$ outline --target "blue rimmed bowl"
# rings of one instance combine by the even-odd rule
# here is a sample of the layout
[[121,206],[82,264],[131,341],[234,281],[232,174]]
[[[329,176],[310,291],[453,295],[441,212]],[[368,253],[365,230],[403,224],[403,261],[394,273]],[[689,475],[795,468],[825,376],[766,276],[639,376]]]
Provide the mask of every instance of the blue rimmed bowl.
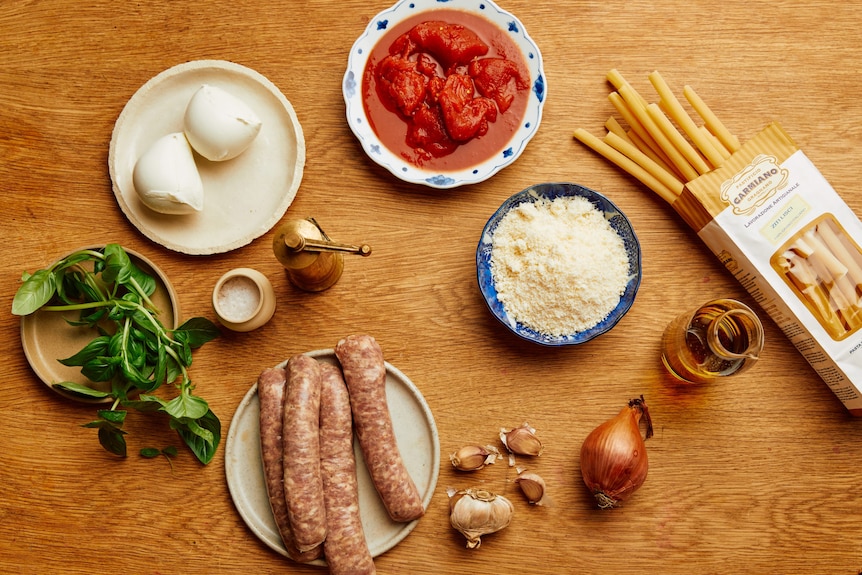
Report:
[[[541,54],[537,46],[527,33],[523,25],[515,16],[499,7],[491,0],[402,0],[390,8],[381,12],[371,19],[366,29],[351,47],[342,86],[348,124],[364,150],[371,160],[384,167],[401,180],[434,188],[452,188],[482,182],[517,160],[540,126],[547,89]],[[363,101],[363,75],[373,50],[379,41],[397,25],[418,15],[427,13],[429,19],[434,19],[434,12],[440,10],[458,10],[482,17],[509,37],[521,51],[530,76],[528,100],[525,113],[512,137],[497,152],[469,167],[447,170],[428,169],[419,167],[384,145],[372,125]],[[392,121],[402,121],[393,115]]]
[[[484,228],[476,251],[477,276],[479,287],[485,302],[492,315],[511,331],[523,339],[546,346],[561,346],[581,344],[591,340],[608,331],[616,325],[633,305],[642,278],[640,245],[631,223],[622,211],[610,200],[599,192],[571,183],[542,183],[530,187],[508,198],[489,219]],[[549,201],[563,196],[578,196],[586,198],[603,214],[611,226],[623,240],[629,263],[629,279],[618,304],[606,317],[593,327],[575,333],[557,336],[541,333],[513,319],[498,298],[491,266],[491,257],[494,234],[499,223],[509,211],[526,202],[534,202],[543,198]]]

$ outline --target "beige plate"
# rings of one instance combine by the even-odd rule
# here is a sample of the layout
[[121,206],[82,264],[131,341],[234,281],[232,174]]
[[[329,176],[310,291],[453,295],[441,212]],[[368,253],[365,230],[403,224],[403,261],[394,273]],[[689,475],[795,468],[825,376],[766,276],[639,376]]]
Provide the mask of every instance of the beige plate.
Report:
[[[278,222],[294,199],[302,178],[305,160],[305,144],[302,129],[290,103],[274,84],[255,71],[234,63],[216,60],[204,60],[180,64],[157,75],[141,87],[128,102],[115,124],[108,159],[115,197],[127,218],[148,238],[173,250],[194,255],[222,253],[244,246],[268,231]],[[132,174],[136,162],[156,139],[170,133],[183,131],[183,118],[187,102],[203,83],[221,88],[239,98],[255,111],[262,120],[261,130],[250,146],[239,156],[226,162],[210,162],[195,153],[195,158],[203,183],[205,196],[203,212],[186,215],[164,215],[151,210],[141,202],[133,185]]]
[[[80,367],[67,367],[57,360],[73,356],[98,335],[96,331],[83,327],[69,325],[66,320],[75,320],[80,316],[79,312],[64,312],[38,311],[21,318],[20,331],[22,344],[25,355],[32,368],[39,378],[54,391],[68,398],[87,403],[102,403],[111,399],[96,399],[83,397],[52,387],[53,383],[68,381],[86,385],[104,391],[110,391],[110,382],[91,382],[80,373]],[[176,293],[165,275],[155,264],[145,257],[130,249],[124,248],[133,262],[143,271],[156,279],[156,289],[151,298],[153,302],[160,311],[159,318],[163,325],[175,329],[180,317],[179,305]],[[88,261],[85,265],[92,269],[92,263]],[[91,247],[82,249],[96,249]]]
[[[239,405],[232,420],[225,445],[225,467],[228,486],[236,508],[252,532],[269,547],[282,555],[287,556],[271,512],[263,473],[260,446],[259,423],[260,405],[255,383]],[[387,362],[386,393],[398,445],[406,467],[422,496],[423,504],[427,509],[437,483],[440,460],[439,438],[433,416],[423,396],[412,382],[396,368]],[[395,546],[409,534],[418,522],[398,523],[390,519],[373,486],[358,445],[354,442],[362,524],[371,554],[376,557]],[[309,352],[309,356],[337,365],[337,360],[332,349]],[[323,565],[323,560],[317,560],[314,564]]]

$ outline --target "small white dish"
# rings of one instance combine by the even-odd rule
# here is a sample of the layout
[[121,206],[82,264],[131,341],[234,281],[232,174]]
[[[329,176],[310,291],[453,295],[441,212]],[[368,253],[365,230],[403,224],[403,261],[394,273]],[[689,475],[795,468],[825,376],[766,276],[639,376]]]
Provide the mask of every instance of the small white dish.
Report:
[[[129,221],[151,240],[175,251],[195,255],[222,253],[244,246],[271,229],[281,218],[294,199],[302,178],[306,155],[304,135],[292,105],[274,84],[257,72],[235,63],[217,60],[202,60],[180,64],[162,72],[145,83],[129,100],[115,124],[109,151],[108,163],[117,202]],[[195,153],[195,159],[204,187],[204,206],[201,212],[183,215],[162,214],[149,209],[139,198],[132,180],[134,166],[143,153],[160,137],[173,132],[183,132],[184,116],[188,102],[203,84],[215,86],[242,100],[258,115],[262,122],[259,134],[242,154],[228,161],[212,162]]]
[[212,302],[214,310],[220,323],[227,328],[239,332],[248,332],[263,326],[272,318],[276,308],[276,296],[272,284],[266,276],[257,270],[250,268],[236,268],[227,272],[217,281],[213,291]]
[[[541,121],[543,106],[547,96],[547,89],[541,54],[537,46],[518,19],[489,0],[401,0],[392,7],[379,13],[370,20],[365,31],[354,43],[349,53],[348,63],[342,86],[348,124],[369,157],[401,180],[434,188],[450,188],[482,182],[516,161],[538,129]],[[521,51],[529,73],[529,96],[525,113],[512,137],[488,158],[468,167],[450,170],[422,169],[386,147],[375,132],[363,101],[363,75],[372,52],[380,40],[391,30],[406,20],[427,14],[427,19],[433,19],[436,10],[460,11],[489,20],[501,33],[509,37]],[[392,122],[402,121],[393,114]],[[502,121],[502,116],[498,115],[498,123]]]
[[[260,408],[256,382],[245,395],[232,418],[225,445],[225,469],[229,491],[240,516],[255,535],[267,546],[281,555],[288,556],[273,518],[267,494],[261,459],[259,422]],[[420,494],[426,511],[436,487],[440,464],[439,436],[431,410],[418,388],[398,369],[386,362],[386,392],[394,430],[404,463]],[[363,528],[371,555],[375,557],[391,549],[405,538],[415,527],[419,519],[406,523],[395,522],[389,516],[374,487],[357,443],[353,447],[356,457],[360,512]],[[333,349],[324,349],[306,353],[317,360],[339,365]],[[324,560],[315,560],[314,564],[325,565]],[[278,365],[284,368],[286,361]]]

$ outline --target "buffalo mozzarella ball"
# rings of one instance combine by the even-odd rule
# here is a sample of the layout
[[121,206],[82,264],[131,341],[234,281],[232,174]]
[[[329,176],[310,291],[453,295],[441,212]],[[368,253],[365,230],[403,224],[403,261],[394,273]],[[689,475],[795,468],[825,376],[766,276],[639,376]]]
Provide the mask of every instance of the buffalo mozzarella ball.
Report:
[[260,131],[261,121],[255,112],[240,99],[224,90],[204,83],[194,94],[188,103],[184,117],[185,133],[191,146],[202,156],[211,161],[225,161],[236,157],[245,151]]
[[155,141],[136,162],[133,172],[133,183],[136,191],[143,203],[155,211],[167,214],[186,214],[202,211],[204,202],[204,195],[202,181],[195,162],[192,150],[184,134],[179,131],[164,136]]

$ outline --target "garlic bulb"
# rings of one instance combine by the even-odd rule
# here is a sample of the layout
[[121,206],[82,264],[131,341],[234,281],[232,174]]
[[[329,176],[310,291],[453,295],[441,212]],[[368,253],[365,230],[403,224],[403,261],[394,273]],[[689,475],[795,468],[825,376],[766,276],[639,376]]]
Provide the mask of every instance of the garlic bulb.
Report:
[[467,548],[478,548],[481,544],[481,537],[501,530],[509,525],[514,513],[514,507],[510,501],[503,496],[495,494],[483,489],[470,488],[465,490],[449,490],[450,516],[450,524],[467,539]]
[[461,471],[473,471],[481,469],[487,465],[493,464],[497,459],[502,457],[499,451],[496,447],[490,445],[486,446],[469,445],[461,448],[450,455],[450,460],[454,467]]
[[530,504],[540,506],[545,505],[548,501],[546,490],[546,485],[544,479],[536,473],[524,471],[520,473],[514,481],[520,488]]
[[526,422],[519,427],[512,429],[501,428],[500,433],[500,439],[509,452],[509,465],[514,467],[514,455],[539,456],[543,453],[544,447],[541,441],[536,435],[536,430]]

